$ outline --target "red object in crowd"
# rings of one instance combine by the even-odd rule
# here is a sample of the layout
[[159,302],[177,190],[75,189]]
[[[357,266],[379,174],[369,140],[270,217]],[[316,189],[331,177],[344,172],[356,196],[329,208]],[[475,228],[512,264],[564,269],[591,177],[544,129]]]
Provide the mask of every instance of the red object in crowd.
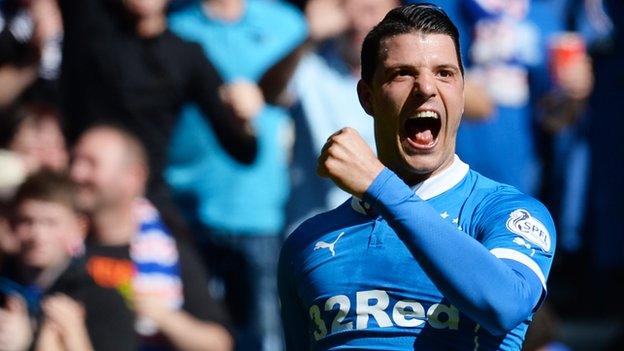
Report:
[[559,78],[563,69],[570,64],[586,56],[587,55],[585,41],[579,34],[571,32],[564,32],[551,38],[549,45],[549,67],[554,83],[558,85]]

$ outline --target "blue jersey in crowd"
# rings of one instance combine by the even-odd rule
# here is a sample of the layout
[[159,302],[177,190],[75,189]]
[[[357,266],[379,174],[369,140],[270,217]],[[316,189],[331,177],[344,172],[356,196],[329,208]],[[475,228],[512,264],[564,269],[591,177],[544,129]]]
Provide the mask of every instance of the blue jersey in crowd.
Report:
[[531,316],[545,295],[546,282],[555,250],[555,232],[550,215],[542,204],[512,187],[491,180],[470,169],[456,156],[453,164],[446,170],[411,189],[387,168],[375,179],[362,200],[352,199],[332,211],[313,217],[300,226],[286,241],[280,257],[279,282],[283,321],[289,350],[520,350]]

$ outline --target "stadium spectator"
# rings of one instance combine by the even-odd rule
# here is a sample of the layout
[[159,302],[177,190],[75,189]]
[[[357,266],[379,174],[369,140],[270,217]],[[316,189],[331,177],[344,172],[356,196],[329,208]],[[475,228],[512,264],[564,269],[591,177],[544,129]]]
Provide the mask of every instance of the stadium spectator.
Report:
[[[538,35],[540,54],[538,63],[530,72],[530,87],[535,120],[540,125],[542,133],[539,149],[544,169],[543,176],[542,197],[552,211],[557,224],[560,252],[568,254],[579,252],[582,242],[581,233],[585,215],[589,172],[589,148],[587,136],[588,115],[587,101],[593,87],[593,75],[591,63],[582,37],[575,31],[581,27],[570,23],[570,17],[577,12],[575,0],[541,0],[532,2],[529,9],[528,19],[534,23]],[[557,56],[556,45],[562,50],[577,50],[569,59],[563,60]]]
[[242,168],[216,143],[215,130],[206,125],[200,111],[191,106],[185,109],[171,146],[172,159],[166,176],[184,206],[184,199],[193,198],[193,202],[185,206],[197,224],[204,255],[210,267],[222,276],[225,283],[225,298],[238,326],[237,350],[280,350],[282,342],[279,320],[276,277],[277,257],[282,241],[285,205],[289,191],[288,164],[292,141],[292,124],[289,116],[283,108],[265,104],[262,94],[256,83],[269,68],[301,43],[306,37],[305,19],[298,11],[285,3],[253,0],[205,0],[188,6],[170,16],[171,29],[182,37],[200,44],[225,81],[248,85],[252,91],[243,108],[255,116],[254,124],[259,142],[258,157],[252,167]]
[[99,125],[86,130],[80,137],[75,147],[70,172],[72,178],[78,185],[77,200],[80,207],[89,217],[91,225],[86,251],[86,263],[89,274],[99,286],[109,289],[124,297],[137,315],[135,329],[140,336],[141,347],[149,349],[206,350],[230,350],[232,346],[231,336],[224,326],[226,320],[225,315],[209,294],[204,269],[192,249],[174,237],[161,218],[157,210],[146,200],[142,198],[147,185],[148,172],[146,151],[137,137],[122,129],[111,125]]
[[65,176],[45,171],[31,176],[19,187],[12,204],[14,233],[20,242],[16,270],[8,273],[4,271],[1,280],[2,293],[7,301],[0,314],[0,341],[2,350],[25,350],[29,349],[46,350],[133,350],[135,346],[127,336],[132,337],[132,323],[123,323],[124,312],[116,313],[125,303],[119,296],[99,287],[86,275],[85,262],[78,256],[82,251],[82,241],[86,232],[86,222],[76,207],[74,184]]
[[286,241],[280,257],[279,285],[288,349],[322,348],[419,349],[520,349],[531,316],[543,300],[556,241],[552,219],[543,205],[513,187],[493,181],[473,171],[455,155],[455,140],[464,108],[464,87],[458,30],[444,12],[433,4],[406,6],[392,10],[365,38],[362,50],[362,77],[357,88],[362,106],[374,119],[378,159],[354,129],[346,128],[331,135],[318,159],[318,174],[331,179],[354,197],[337,208],[306,221]]
[[[64,136],[61,129],[61,114],[57,107],[52,103],[35,98],[24,97],[17,102],[11,107],[0,113],[0,147],[12,153],[18,157],[23,166],[25,173],[31,174],[43,169],[58,172],[64,171],[67,167],[69,158]],[[4,169],[0,172],[9,171]]]
[[9,266],[14,262],[10,259],[18,249],[18,240],[13,234],[9,224],[10,201],[15,192],[28,175],[42,170],[61,171],[67,167],[68,156],[63,135],[61,131],[58,111],[50,104],[29,97],[20,99],[0,112],[0,243],[1,261],[5,261]]
[[[249,116],[236,115],[233,109],[223,104],[219,96],[219,89],[222,84],[221,79],[198,45],[186,42],[168,30],[165,11],[168,0],[143,1],[139,0],[60,0],[60,5],[65,27],[62,74],[62,83],[68,135],[72,142],[89,124],[99,121],[116,121],[138,135],[148,150],[152,175],[147,191],[150,198],[158,204],[169,205],[169,195],[163,180],[162,174],[172,129],[183,103],[193,101],[197,103],[213,128],[217,139],[227,152],[240,162],[252,163],[256,152],[256,142]],[[228,89],[227,98],[230,106],[240,106],[246,95],[236,93],[241,89]]]

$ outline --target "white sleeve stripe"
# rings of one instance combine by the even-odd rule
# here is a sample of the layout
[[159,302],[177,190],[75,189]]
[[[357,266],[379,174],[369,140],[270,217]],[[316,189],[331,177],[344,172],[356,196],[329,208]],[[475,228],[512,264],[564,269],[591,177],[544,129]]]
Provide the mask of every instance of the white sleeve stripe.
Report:
[[526,266],[530,269],[535,273],[542,284],[543,287],[546,291],[546,280],[544,275],[542,271],[535,261],[526,255],[515,250],[506,248],[495,248],[489,251],[496,257],[500,259],[509,259],[520,263]]

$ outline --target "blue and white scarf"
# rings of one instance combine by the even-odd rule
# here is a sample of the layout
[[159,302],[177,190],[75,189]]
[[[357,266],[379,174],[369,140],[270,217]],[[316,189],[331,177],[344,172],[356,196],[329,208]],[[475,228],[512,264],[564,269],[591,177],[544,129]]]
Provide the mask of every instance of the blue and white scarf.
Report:
[[[139,225],[137,233],[130,242],[130,257],[135,267],[135,273],[132,283],[133,292],[144,293],[161,297],[167,304],[169,308],[180,309],[184,301],[178,250],[175,239],[163,222],[157,209],[147,199],[141,198],[136,200],[133,212],[136,220]],[[135,326],[136,330],[140,335],[149,336],[156,334],[158,329],[150,319],[138,319]]]

